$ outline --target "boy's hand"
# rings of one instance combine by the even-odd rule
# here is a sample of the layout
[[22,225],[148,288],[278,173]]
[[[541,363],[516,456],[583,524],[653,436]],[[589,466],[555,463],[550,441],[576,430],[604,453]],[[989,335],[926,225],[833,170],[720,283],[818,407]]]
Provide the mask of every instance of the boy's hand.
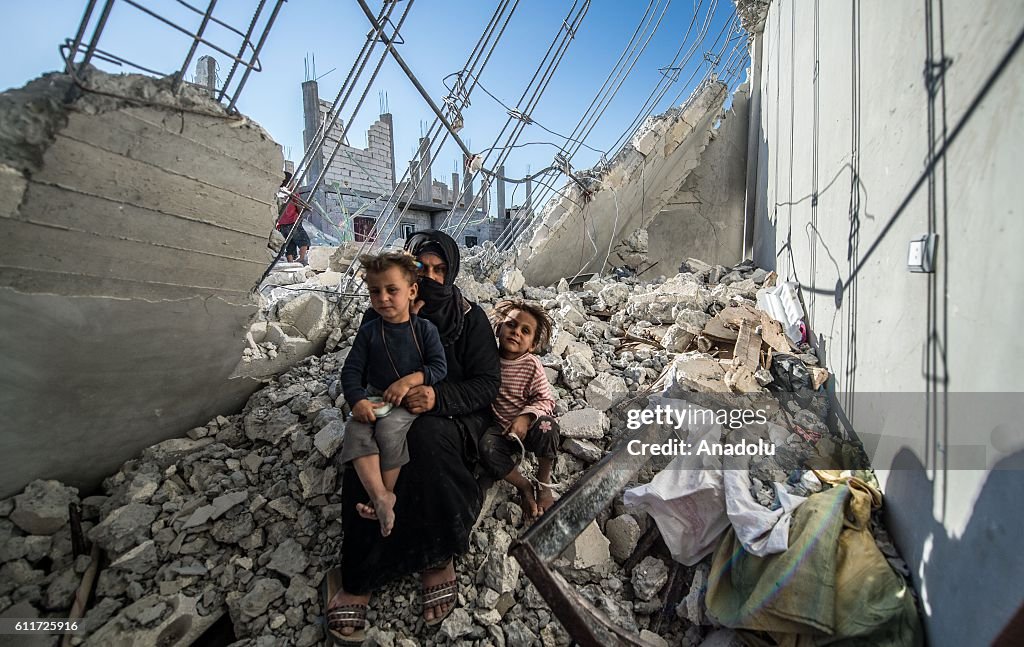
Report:
[[394,382],[383,392],[382,396],[385,402],[391,403],[395,406],[400,406],[403,400],[411,387],[403,378]]
[[513,434],[520,438],[520,440],[525,440],[525,437],[532,421],[532,417],[528,415],[524,414],[516,417],[506,432],[508,434]]
[[364,399],[357,402],[352,408],[353,418],[359,422],[369,424],[375,422],[376,418],[373,404],[368,399]]

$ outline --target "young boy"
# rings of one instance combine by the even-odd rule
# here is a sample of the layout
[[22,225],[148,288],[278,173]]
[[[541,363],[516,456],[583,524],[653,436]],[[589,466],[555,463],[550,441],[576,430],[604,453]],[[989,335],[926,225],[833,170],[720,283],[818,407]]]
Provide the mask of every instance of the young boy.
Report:
[[[504,479],[520,491],[524,515],[531,520],[544,513],[555,502],[548,484],[559,441],[557,422],[552,418],[555,402],[542,365],[534,353],[546,346],[551,334],[551,323],[543,309],[518,301],[502,301],[495,307],[496,321],[495,332],[499,346],[501,373],[501,384],[492,408],[497,425],[486,432],[480,443],[481,464],[492,477]],[[520,446],[538,457],[537,491],[518,469]]]
[[[405,436],[416,416],[400,406],[410,388],[420,385],[432,385],[444,379],[447,369],[445,355],[437,329],[432,323],[411,314],[410,307],[417,297],[417,263],[407,252],[388,252],[378,255],[363,255],[358,259],[364,268],[372,309],[381,316],[366,322],[360,327],[341,373],[341,381],[346,400],[352,408],[352,417],[347,426],[341,456],[342,463],[351,462],[370,498],[383,536],[389,536],[395,521],[394,507],[397,500],[393,492],[401,466],[410,460]],[[384,402],[374,405],[368,396],[382,396]]]

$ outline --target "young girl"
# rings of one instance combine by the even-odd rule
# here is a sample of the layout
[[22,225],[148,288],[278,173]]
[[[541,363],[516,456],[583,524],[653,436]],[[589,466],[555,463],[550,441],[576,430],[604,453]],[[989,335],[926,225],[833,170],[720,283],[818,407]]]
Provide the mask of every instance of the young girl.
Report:
[[[480,443],[480,461],[491,477],[504,479],[520,491],[523,511],[527,519],[535,519],[551,506],[554,500],[548,484],[559,441],[557,422],[551,417],[555,404],[551,389],[539,359],[534,353],[546,346],[551,334],[551,322],[542,308],[518,301],[502,301],[495,308],[496,320],[495,333],[498,341],[501,370],[501,386],[491,409],[497,425],[487,430]],[[538,457],[537,490],[518,469],[520,448],[534,453]]]
[[[358,259],[364,268],[372,308],[381,317],[365,322],[358,331],[341,373],[344,395],[352,410],[352,420],[347,424],[341,457],[343,463],[351,462],[370,498],[383,535],[388,537],[394,524],[395,486],[401,466],[409,461],[406,435],[416,416],[400,406],[408,391],[414,386],[435,384],[446,377],[447,363],[437,328],[432,323],[411,314],[410,307],[418,295],[416,259],[404,252],[388,252],[380,255],[363,255]],[[383,402],[373,405],[368,396],[383,396]]]

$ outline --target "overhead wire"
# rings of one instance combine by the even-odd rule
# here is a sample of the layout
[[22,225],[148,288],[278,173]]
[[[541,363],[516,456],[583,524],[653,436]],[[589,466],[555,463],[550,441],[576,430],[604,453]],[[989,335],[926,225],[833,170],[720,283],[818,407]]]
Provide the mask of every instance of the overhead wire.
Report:
[[[657,5],[651,0],[632,35],[579,122],[567,139],[582,141],[585,137],[579,138],[581,128],[593,115],[600,111],[599,107],[608,105],[632,70],[640,56],[646,48],[665,15],[671,0],[666,3],[650,34],[646,33],[657,12]],[[527,218],[502,232],[495,244],[495,255],[512,245],[532,223],[536,215],[535,211],[532,218]],[[536,203],[542,204],[551,194],[546,191]],[[567,158],[570,162],[574,153],[579,149],[578,144]],[[646,35],[646,40],[638,53],[637,48]],[[609,84],[615,85],[614,91]]]
[[[659,92],[658,99],[652,103],[645,100],[645,106],[639,111],[638,116],[624,133],[610,149],[615,150],[622,141],[624,135],[632,132],[639,122],[646,118],[657,103],[665,94],[672,83],[665,83]],[[706,34],[707,30],[706,26],[710,24],[712,15],[712,10],[717,8],[717,3],[713,3],[709,8],[708,14],[705,18],[700,35],[696,40],[693,46],[687,54],[686,60],[682,65],[683,68],[687,64]],[[725,24],[710,49],[713,50],[721,40],[722,35],[731,27],[735,28],[739,34],[743,32],[738,28],[739,22],[735,15],[735,9],[733,8],[730,18]],[[736,39],[728,39],[716,59],[717,63],[713,62],[701,83],[705,83],[716,68],[722,68],[721,63],[728,43]],[[745,47],[736,47],[725,60],[728,61],[738,59],[734,64],[736,69],[746,57]],[[530,223],[523,223],[514,234],[512,237],[512,242],[505,243],[501,248],[506,248],[516,243],[525,231],[530,229]],[[682,86],[684,90],[697,72],[693,72]],[[583,138],[584,140],[590,131],[584,134]],[[677,52],[683,50],[681,45]],[[732,90],[732,82],[728,85]],[[743,52],[737,57],[737,52]],[[571,153],[575,155],[577,149]],[[673,103],[678,99],[678,94]],[[674,60],[678,60],[677,56]],[[547,199],[546,195],[543,199]]]
[[[318,131],[319,135],[311,141],[301,161],[296,167],[291,181],[283,189],[290,199],[297,196],[296,189],[309,170],[309,164],[315,154],[321,154],[325,142],[330,131],[340,114],[341,108],[347,101],[375,46],[366,47],[370,40],[383,37],[382,27],[369,33],[363,48],[346,81],[353,79],[347,92],[342,88],[335,103],[339,104],[337,110],[332,109],[333,115],[328,126],[328,119],[324,120],[325,127]],[[314,196],[322,183],[329,168],[344,140],[349,127],[360,108],[381,67],[386,56],[385,50],[369,79],[352,113],[352,119],[344,122],[338,141],[316,179],[311,184],[307,184],[309,196]],[[253,289],[257,289],[259,285],[269,274],[275,264],[279,261],[292,237],[302,225],[307,206],[301,209],[284,243],[262,274]],[[415,0],[409,0],[396,27],[396,33],[404,22]],[[381,10],[381,15],[389,16],[394,7],[392,3],[387,3]]]
[[[508,11],[509,0],[504,0],[496,9],[490,21],[462,70],[455,75],[474,72],[479,64],[480,72],[485,68],[498,44],[518,4],[517,0]],[[401,183],[396,184],[396,188],[384,209],[378,222],[382,222],[382,230],[387,226],[399,203],[404,201],[405,206],[391,225],[390,230],[381,237],[381,244],[388,239],[395,230],[402,217],[408,212],[411,197],[415,192],[415,185],[404,180],[414,172],[419,176],[426,161],[422,156],[406,170]],[[440,142],[436,143],[438,151],[452,133],[442,125],[440,118],[436,118],[426,135],[428,158],[433,156],[429,152],[434,148],[436,140],[440,135]],[[461,107],[467,106],[476,84],[464,88]],[[458,102],[454,100],[444,102],[453,108]],[[495,36],[495,30],[500,21],[501,27]],[[376,238],[371,244],[371,249],[375,246]]]
[[[463,71],[474,71],[478,66],[481,71],[490,59],[502,37],[510,19],[518,5],[518,1],[503,0],[496,8],[464,65]],[[379,240],[381,246],[395,229],[408,209],[409,203],[415,188],[412,182],[406,180],[415,172],[418,175],[422,173],[423,159],[419,159],[417,163],[407,168],[402,178],[396,185],[383,209],[377,222],[381,230],[386,228],[400,202],[405,202],[405,207],[392,224],[390,231],[383,236],[378,235],[373,241],[364,240],[360,248],[360,254],[368,247],[373,250]],[[442,136],[442,145],[449,132],[441,127],[441,121],[438,115],[427,133],[428,151],[433,146],[438,136]],[[346,274],[346,286],[351,286],[355,276],[355,267],[351,265]],[[468,101],[474,87],[470,85],[465,91],[464,101]]]
[[[560,27],[521,95],[515,110],[521,114],[527,114],[532,111],[543,94],[574,37],[575,33],[589,9],[590,0],[585,0],[577,11],[578,0],[574,1]],[[489,187],[489,183],[485,183],[482,191],[467,205],[460,223],[452,228],[450,224],[455,210],[450,211],[441,227],[454,230],[457,236],[463,231],[467,219]],[[525,122],[516,118],[510,109],[509,117],[495,138],[493,149],[512,123],[516,122],[506,142],[506,146],[517,141],[525,126]],[[501,151],[491,165],[500,169],[509,154],[507,147]],[[480,170],[467,180],[467,186],[471,186]],[[484,157],[481,161],[481,172],[489,157]],[[477,85],[487,92],[477,78]],[[541,80],[534,87],[539,75]],[[532,95],[527,100],[527,95],[532,91]]]
[[[528,114],[534,110],[553,78],[590,6],[590,0],[584,0],[577,11],[578,1],[574,2],[560,28],[519,99],[515,110],[522,114]],[[510,110],[509,117],[494,141],[495,146],[511,125],[512,127],[505,146],[490,165],[499,169],[510,154],[507,146],[518,140],[526,126],[526,121],[517,118]],[[459,223],[452,228],[454,209],[448,214],[441,228],[447,227],[455,233],[456,237],[464,230],[467,221],[489,186],[488,181],[467,207]],[[474,179],[482,172],[492,178],[495,174],[491,171],[485,171],[483,167],[489,160],[489,155],[481,159],[481,167],[466,184],[470,187]],[[478,79],[477,84],[483,88]]]

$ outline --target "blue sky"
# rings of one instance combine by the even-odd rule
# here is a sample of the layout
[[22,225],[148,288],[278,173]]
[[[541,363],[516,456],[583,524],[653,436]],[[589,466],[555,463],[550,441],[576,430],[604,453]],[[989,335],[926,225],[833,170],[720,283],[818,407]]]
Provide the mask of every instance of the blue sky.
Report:
[[[552,81],[531,117],[541,125],[565,135],[572,131],[649,9],[661,24],[586,143],[605,150],[623,133],[676,53],[691,21],[695,23],[683,51],[693,46],[711,8],[705,36],[679,79],[657,106],[655,114],[684,99],[691,89],[682,82],[701,78],[710,65],[704,52],[721,50],[729,36],[741,47],[743,38],[726,30],[734,9],[731,0],[594,0]],[[261,55],[264,71],[251,75],[239,104],[240,110],[261,124],[284,149],[287,157],[296,160],[302,156],[302,110],[300,86],[314,57],[322,99],[333,100],[370,26],[355,0],[292,0],[285,3]],[[460,69],[493,12],[498,0],[417,0],[401,30],[405,41],[399,51],[438,104],[446,93],[442,78]],[[0,89],[17,87],[47,71],[61,69],[58,44],[75,34],[86,0],[47,0],[33,3],[10,3],[5,6],[6,24],[19,26],[4,39],[4,64],[0,70]],[[508,105],[515,105],[573,4],[571,0],[521,0],[499,46],[481,78],[482,86]],[[420,133],[434,117],[397,65],[388,58],[349,132],[350,144],[365,146],[365,129],[379,114],[379,94],[384,92],[395,123],[396,165],[400,175],[412,157]],[[170,71],[181,65],[189,46],[188,40],[123,2],[116,2],[99,47],[153,68]],[[506,121],[505,109],[478,90],[465,114],[464,136],[474,153],[490,146]],[[547,144],[515,148],[506,164],[506,175],[518,177],[549,165],[558,148]],[[248,25],[256,0],[220,0],[213,15],[244,30]],[[143,3],[186,25],[197,26],[200,18],[173,0],[150,1]],[[460,153],[450,144],[438,156],[433,168],[435,178],[449,181]],[[528,127],[519,142],[549,142],[562,145],[564,141],[534,125]],[[238,48],[239,37],[214,27],[209,37],[229,50]],[[599,154],[583,149],[572,163],[581,169],[596,162]],[[231,65],[215,53],[223,77]],[[370,7],[376,12],[381,0],[370,0]],[[395,15],[405,8],[406,0],[398,3]],[[190,0],[192,5],[205,7],[203,0]],[[117,71],[112,65],[101,64],[102,69]]]

